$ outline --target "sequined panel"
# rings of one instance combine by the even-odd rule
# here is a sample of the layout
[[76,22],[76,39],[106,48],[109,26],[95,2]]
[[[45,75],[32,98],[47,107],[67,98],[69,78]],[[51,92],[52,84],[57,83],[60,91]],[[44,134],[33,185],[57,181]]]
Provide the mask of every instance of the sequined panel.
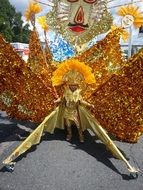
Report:
[[[27,63],[25,63],[13,49],[10,45],[3,40],[2,36],[0,36],[0,63],[1,67],[0,74],[0,108],[6,111],[12,117],[19,119],[30,120],[40,122],[52,109],[53,111],[54,103],[55,92],[51,84],[51,73],[48,69],[45,63],[44,57],[40,57],[37,59],[36,56],[42,56],[40,48],[37,48],[36,54],[31,54],[34,55],[36,60],[38,60],[37,65],[34,62],[34,68],[32,64],[28,67]],[[37,46],[38,42],[34,41]],[[32,63],[32,58],[30,58],[30,59]]]
[[107,81],[104,85],[99,88],[97,92],[92,94],[90,98],[90,102],[95,105],[95,109],[92,111],[97,119],[101,124],[108,132],[113,134],[121,140],[129,142],[135,142],[138,140],[139,136],[143,134],[143,49],[129,61],[128,60],[127,66],[124,67],[121,75],[113,75],[112,78]]
[[120,69],[125,63],[125,62],[122,56],[121,48],[119,42],[120,41],[121,29],[117,29],[112,32],[109,33],[104,39],[93,46],[88,50],[81,54],[78,58],[79,60],[84,62],[90,66],[93,70],[95,76],[96,82],[94,86],[93,87],[94,90],[101,86],[102,85],[114,74],[120,74]]

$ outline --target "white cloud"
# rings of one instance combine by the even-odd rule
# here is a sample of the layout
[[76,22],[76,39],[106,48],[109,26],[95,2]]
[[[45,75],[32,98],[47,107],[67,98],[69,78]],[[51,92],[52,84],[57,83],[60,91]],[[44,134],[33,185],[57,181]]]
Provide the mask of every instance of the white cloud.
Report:
[[[16,9],[16,11],[18,11],[22,12],[23,15],[30,1],[28,0],[24,0],[18,1],[20,0],[9,0],[9,1]],[[49,8],[47,6],[41,5],[44,11],[45,11]],[[45,3],[48,1],[46,0],[41,0],[41,2]]]
[[28,6],[29,0],[21,0],[23,1],[15,0],[9,0],[9,2],[16,8],[16,12],[17,11],[23,12],[21,13],[23,14],[27,6]]

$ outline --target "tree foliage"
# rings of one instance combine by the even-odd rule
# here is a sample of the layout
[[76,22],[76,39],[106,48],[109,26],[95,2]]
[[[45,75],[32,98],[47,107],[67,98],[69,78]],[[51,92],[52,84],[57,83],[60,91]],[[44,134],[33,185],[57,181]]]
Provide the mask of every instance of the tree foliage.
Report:
[[10,4],[9,0],[0,0],[0,32],[8,42],[19,42],[28,43],[29,35],[30,31],[29,29],[29,25],[27,24],[23,26],[22,15],[20,12],[16,12],[15,8]]

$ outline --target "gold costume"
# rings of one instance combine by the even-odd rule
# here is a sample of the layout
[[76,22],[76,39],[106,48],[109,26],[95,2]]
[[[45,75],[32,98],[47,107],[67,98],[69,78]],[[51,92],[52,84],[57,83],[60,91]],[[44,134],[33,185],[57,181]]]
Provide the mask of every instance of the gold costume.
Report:
[[[93,131],[98,137],[107,147],[113,154],[114,156],[123,161],[124,161],[128,168],[130,172],[138,172],[139,170],[132,167],[123,155],[110,138],[107,134],[106,132],[96,120],[92,114],[86,107],[87,105],[90,106],[92,105],[87,102],[82,100],[81,91],[81,89],[78,89],[79,84],[74,84],[74,82],[77,82],[77,76],[79,77],[80,76],[74,74],[75,78],[73,76],[73,82],[72,80],[68,81],[66,77],[67,83],[64,92],[64,94],[62,98],[58,100],[60,104],[52,113],[47,116],[44,120],[31,134],[6,160],[5,159],[3,163],[7,165],[7,164],[11,164],[13,160],[23,153],[28,150],[31,146],[39,143],[42,135],[45,132],[54,133],[54,129],[57,128],[64,129],[66,123],[67,127],[68,135],[68,140],[72,139],[71,138],[71,121],[74,121],[79,131],[80,142],[84,141],[82,133],[83,130],[89,129]],[[71,83],[72,82],[76,87],[76,89],[72,90],[70,88]],[[53,78],[53,82],[58,72],[55,71]],[[77,71],[73,71],[73,73],[77,73]],[[69,78],[71,77],[69,73]],[[69,81],[70,82],[70,84],[68,84]],[[84,68],[84,63],[83,66]]]
[[77,127],[81,127],[82,132],[83,131],[87,129],[88,129],[92,130],[97,137],[101,140],[112,153],[115,157],[125,162],[130,172],[138,172],[139,170],[132,167],[123,155],[110,138],[107,134],[106,132],[96,120],[89,110],[85,107],[83,105],[81,101],[80,103],[80,91],[79,89],[75,91],[74,96],[72,96],[72,94],[68,89],[65,93],[65,97],[64,101],[61,101],[61,103],[52,113],[47,116],[44,120],[31,134],[7,159],[2,162],[7,165],[11,164],[13,160],[14,160],[20,155],[29,149],[31,146],[39,143],[44,132],[54,133],[54,129],[57,128],[64,129],[65,127],[64,123],[64,119],[66,119],[69,121],[74,121],[77,125]]

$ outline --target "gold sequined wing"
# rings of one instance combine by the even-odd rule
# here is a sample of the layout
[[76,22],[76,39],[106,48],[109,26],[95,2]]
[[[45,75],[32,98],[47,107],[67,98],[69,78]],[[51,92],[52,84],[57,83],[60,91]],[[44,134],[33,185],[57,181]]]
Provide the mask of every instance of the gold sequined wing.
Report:
[[[118,28],[108,33],[106,37],[81,54],[78,58],[79,60],[84,62],[89,65],[92,69],[95,76],[96,82],[93,86],[93,90],[97,89],[109,80],[114,73],[118,74],[120,71],[120,69],[124,63],[124,61],[122,55],[121,48],[119,43],[123,30],[122,28]],[[92,93],[92,91],[89,90],[89,93]]]
[[107,131],[115,136],[119,139],[123,141],[135,143],[138,139],[143,133],[143,48],[141,51],[129,60],[127,64],[123,69],[121,75],[113,75],[107,82],[94,93],[92,95],[89,100],[91,103],[95,105],[95,109],[92,110],[93,114],[100,123]]
[[[0,36],[0,63],[1,67],[0,74],[0,109],[5,111],[12,117],[23,120],[31,120],[37,122],[42,121],[44,117],[48,115],[54,107],[54,103],[55,93],[52,87],[50,77],[51,79],[51,74],[48,69],[44,63],[44,59],[42,58],[40,60],[41,54],[40,50],[35,52],[35,56],[31,54],[29,63],[25,63],[13,49],[10,44],[5,42],[2,36]],[[36,57],[36,55],[39,55],[38,60],[40,65],[39,66]],[[31,36],[35,35],[35,32],[32,32]]]

